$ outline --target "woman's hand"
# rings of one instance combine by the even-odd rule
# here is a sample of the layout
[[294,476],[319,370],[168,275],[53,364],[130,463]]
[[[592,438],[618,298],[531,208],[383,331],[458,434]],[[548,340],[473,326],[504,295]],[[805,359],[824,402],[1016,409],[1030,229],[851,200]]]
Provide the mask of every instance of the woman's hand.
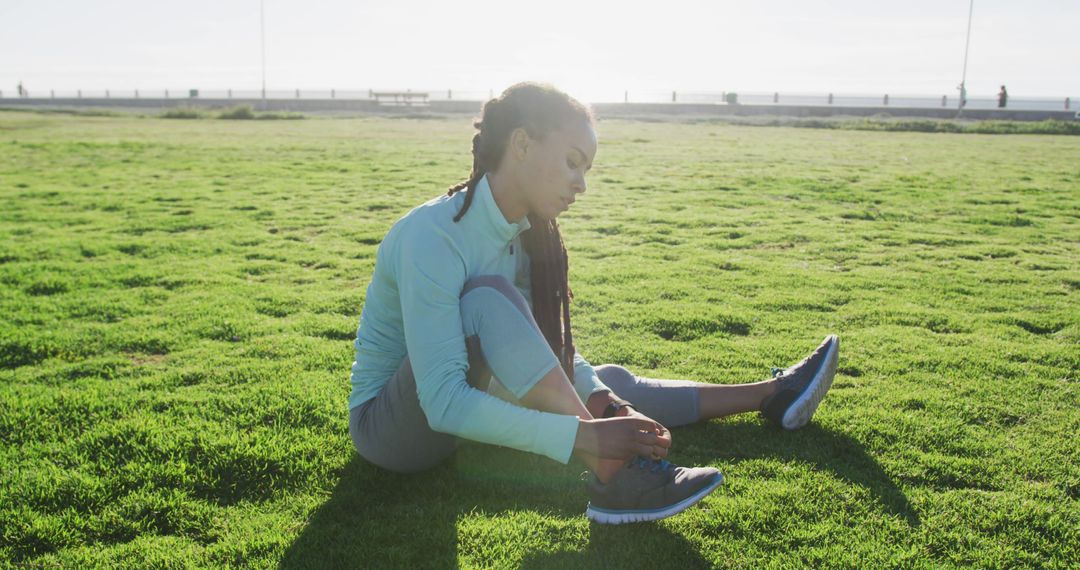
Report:
[[655,459],[666,457],[668,448],[670,448],[672,444],[671,432],[664,426],[641,413],[631,406],[625,406],[618,411],[617,417],[633,417],[649,421],[653,423],[658,427],[657,431],[661,445],[654,446],[653,455],[642,455],[645,457]]
[[634,456],[639,456],[651,458],[665,457],[671,444],[670,432],[660,424],[638,413],[634,415],[604,419],[580,420],[575,446],[576,449],[600,458],[624,460]]

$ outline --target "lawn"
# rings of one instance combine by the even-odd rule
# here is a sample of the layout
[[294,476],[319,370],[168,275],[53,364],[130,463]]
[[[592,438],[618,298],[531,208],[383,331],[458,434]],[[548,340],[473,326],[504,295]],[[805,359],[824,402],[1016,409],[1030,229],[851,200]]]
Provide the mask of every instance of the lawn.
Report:
[[784,433],[751,414],[674,430],[674,462],[721,468],[728,482],[697,507],[659,523],[604,528],[587,522],[582,468],[506,449],[465,444],[453,459],[429,473],[403,477],[378,470],[358,459],[348,438],[346,408],[353,339],[379,240],[397,218],[468,174],[469,118],[242,121],[73,116],[4,112],[0,114],[0,567],[537,567],[1069,567],[1080,558],[1080,140],[1068,136],[907,133],[748,127],[717,123],[599,122],[600,148],[587,192],[561,221],[570,255],[576,344],[593,364],[620,363],[640,375],[724,383],[755,381],[801,358],[829,332],[842,337],[840,373],[811,426]]

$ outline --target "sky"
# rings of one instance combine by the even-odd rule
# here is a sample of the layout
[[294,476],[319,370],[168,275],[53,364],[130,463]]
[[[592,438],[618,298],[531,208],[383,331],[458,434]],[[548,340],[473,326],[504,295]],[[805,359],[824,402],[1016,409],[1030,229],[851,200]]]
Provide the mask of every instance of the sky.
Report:
[[[845,0],[637,1],[540,0],[378,1],[360,0],[264,0],[267,89],[399,89],[489,92],[525,79],[547,81],[585,100],[621,99],[623,92],[755,92],[924,95],[954,94],[963,70],[969,0]],[[263,76],[259,0],[188,0],[182,3],[147,0],[0,0],[0,89],[9,94],[21,80],[32,93],[45,90],[216,89],[259,90]],[[967,78],[968,93],[990,97],[1005,83],[1013,97],[1080,97],[1080,0],[975,0]]]

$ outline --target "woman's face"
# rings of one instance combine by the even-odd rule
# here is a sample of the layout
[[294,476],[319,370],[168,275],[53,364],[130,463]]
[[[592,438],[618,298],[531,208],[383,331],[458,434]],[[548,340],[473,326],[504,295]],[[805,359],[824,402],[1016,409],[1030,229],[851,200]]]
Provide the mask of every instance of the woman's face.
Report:
[[519,182],[523,200],[528,212],[542,219],[553,220],[568,209],[578,195],[586,191],[585,175],[591,169],[597,148],[597,138],[594,130],[589,122],[582,120],[572,122],[540,139],[528,139],[526,150],[522,158]]

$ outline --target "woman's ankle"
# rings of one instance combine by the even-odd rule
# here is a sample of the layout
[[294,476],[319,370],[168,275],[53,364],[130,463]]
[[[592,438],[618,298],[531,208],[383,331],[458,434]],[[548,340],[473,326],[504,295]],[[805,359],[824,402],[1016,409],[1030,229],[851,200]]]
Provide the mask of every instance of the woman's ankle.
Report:
[[611,481],[615,476],[626,464],[627,460],[601,459],[597,459],[592,469],[597,478],[600,482],[605,484]]

